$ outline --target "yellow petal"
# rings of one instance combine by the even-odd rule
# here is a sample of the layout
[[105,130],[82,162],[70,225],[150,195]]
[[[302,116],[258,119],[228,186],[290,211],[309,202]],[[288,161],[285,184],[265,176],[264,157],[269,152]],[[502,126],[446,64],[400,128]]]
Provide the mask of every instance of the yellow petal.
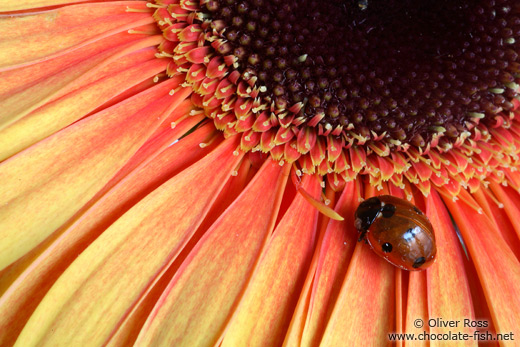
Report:
[[153,47],[160,41],[160,37],[155,36],[131,35],[125,32],[116,34],[45,61],[30,65],[0,72],[0,106],[3,111],[0,117],[0,128],[4,128],[21,119],[32,111],[48,102],[55,101],[71,92],[84,87],[101,78],[108,67],[116,65],[125,56],[131,53],[147,47]]
[[0,131],[0,161],[80,119],[122,92],[148,78],[152,78],[158,73],[164,70],[167,65],[167,61],[154,58],[155,49],[140,51],[141,59],[135,54],[127,59],[120,59],[117,64],[113,64],[112,69],[101,71],[100,76],[107,76],[88,84],[81,85],[74,91],[34,111],[19,121]]
[[4,1],[0,3],[0,11],[17,11],[27,9],[32,9],[36,8],[53,6],[74,3],[85,2],[89,0],[22,0],[20,1]]
[[127,313],[138,300],[155,282],[168,267],[189,240],[232,171],[240,161],[243,156],[231,154],[238,147],[239,137],[234,137],[227,140],[211,153],[158,188],[134,206],[113,224],[76,259],[52,287],[33,314],[17,340],[16,346],[41,345],[100,345],[107,340]]
[[78,211],[94,194],[98,192],[117,171],[147,139],[159,125],[171,107],[175,107],[175,98],[184,99],[190,90],[173,97],[167,94],[173,85],[170,80],[120,104],[87,118],[33,146],[0,165],[0,179],[3,183],[0,189],[0,237],[4,240],[0,247],[0,268],[2,269],[23,255],[47,237]]
[[[215,130],[213,126],[208,124],[157,155],[150,150],[150,144],[147,151],[141,154],[137,153],[132,159],[140,155],[151,159],[136,167],[100,198],[50,245],[42,250],[38,250],[38,255],[27,260],[23,258],[8,268],[9,272],[2,275],[2,285],[9,286],[0,291],[6,291],[0,298],[0,345],[12,345],[30,316],[49,289],[75,258],[109,226],[134,204],[177,173],[191,165],[210,151],[213,147],[200,148],[199,144],[209,135],[214,134]],[[182,135],[186,132],[181,130],[176,136]]]

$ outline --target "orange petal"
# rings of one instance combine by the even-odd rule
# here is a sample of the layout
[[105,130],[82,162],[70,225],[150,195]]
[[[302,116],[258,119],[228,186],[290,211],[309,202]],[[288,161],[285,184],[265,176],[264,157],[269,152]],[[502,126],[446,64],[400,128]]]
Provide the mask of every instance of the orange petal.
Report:
[[204,156],[212,147],[201,149],[198,144],[209,134],[215,131],[213,125],[207,125],[186,137],[157,156],[150,162],[138,167],[102,197],[69,227],[47,248],[39,251],[39,255],[20,264],[16,263],[20,269],[14,268],[2,277],[2,282],[8,282],[9,277],[17,276],[13,284],[4,283],[10,287],[0,298],[0,345],[12,345],[28,319],[34,310],[51,286],[75,258],[109,226],[132,206],[171,177]]
[[[312,260],[303,286],[299,298],[298,303],[294,311],[290,325],[285,337],[284,345],[301,345],[301,338],[305,325],[308,316],[309,304],[315,279],[316,270],[320,259],[320,252],[314,252]],[[322,248],[323,241],[329,224],[330,218],[322,214],[318,214],[318,239],[316,249],[318,250]],[[326,186],[325,193],[323,198],[333,206],[335,205],[336,193],[331,186]]]
[[471,196],[463,189],[460,194],[462,200],[456,203],[449,199],[444,200],[458,225],[476,269],[484,292],[497,333],[506,333],[513,332],[515,336],[520,336],[520,314],[518,310],[520,302],[520,264],[492,223],[489,221],[488,217],[473,210],[465,201],[472,201]]
[[[357,243],[344,281],[341,290],[326,328],[321,344],[326,346],[357,345],[375,346],[380,345],[382,341],[388,341],[388,334],[394,330],[395,296],[394,272],[396,268],[379,257],[364,243]],[[350,233],[355,233],[354,229]]]
[[[520,217],[514,217],[516,207],[514,202],[518,197],[518,193],[514,192],[509,188],[499,188],[503,189],[503,196],[501,196],[499,201],[497,199],[491,190],[481,189],[474,193],[472,195],[483,209],[484,213],[488,216],[493,216],[491,221],[496,225],[495,229],[498,230],[503,237],[509,247],[518,258],[520,258],[520,239],[518,235],[519,228],[518,223],[512,223],[512,221],[517,221]],[[502,198],[506,203],[507,204],[502,203]],[[508,208],[503,208],[506,204]],[[513,209],[509,213],[506,211]]]
[[[134,344],[144,324],[158,300],[166,289],[174,275],[179,269],[195,246],[213,223],[237,197],[243,190],[248,180],[251,169],[251,164],[246,155],[240,165],[237,176],[233,175],[228,178],[227,182],[212,205],[204,220],[173,264],[168,268],[154,286],[144,295],[139,300],[128,314],[115,332],[111,337],[108,345],[117,346],[125,346]],[[213,215],[213,213],[218,213],[218,215]]]
[[[187,116],[192,108],[192,103],[188,98],[178,106],[163,122],[156,131],[150,138],[132,157],[118,172],[96,195],[89,203],[89,207],[93,204],[123,178],[134,171],[139,166],[141,166],[155,158],[160,152],[169,146],[176,140],[188,133],[189,130],[193,128],[204,119],[202,115],[191,116]],[[13,281],[38,255],[54,241],[49,239],[44,242],[16,262],[0,272],[0,296],[11,285]],[[199,145],[202,142],[207,141],[203,129],[199,129],[197,135],[202,133],[202,136],[198,138],[194,148],[190,149],[191,152],[197,152],[201,149]],[[172,130],[170,125],[173,120],[179,120],[180,117],[187,118],[183,121],[179,121],[179,125]],[[176,156],[175,164],[187,157],[186,152],[182,152]],[[139,182],[144,185],[154,176],[155,170],[149,175],[150,179]],[[61,227],[59,232],[52,236],[57,236],[63,229]],[[187,165],[181,166],[184,168],[192,164],[193,161]],[[210,151],[210,147],[206,147],[206,152]],[[212,127],[210,133],[214,131]],[[167,126],[167,132],[164,128]]]
[[[401,297],[396,297],[396,305],[402,305],[402,308],[396,307],[397,316],[401,310],[401,317],[396,316],[396,333],[413,333],[417,334],[430,331],[427,323],[418,329],[414,324],[419,318],[422,322],[428,322],[429,317],[428,314],[428,301],[426,271],[408,271],[396,270],[396,277],[401,276],[401,285],[399,286],[396,279],[396,294],[401,291]],[[414,197],[411,193],[409,197],[405,196],[407,191],[394,186],[390,185],[389,189],[392,195],[399,197],[403,199],[407,199],[412,203],[424,203],[423,199],[419,199],[418,201],[414,201]],[[400,340],[395,342],[397,346],[406,346],[410,345],[415,346],[427,346],[429,342],[425,341]],[[421,205],[419,208],[424,211],[426,207]]]
[[[117,173],[97,195],[101,195],[111,188],[123,178],[134,171],[138,167],[144,165],[148,162],[157,160],[168,154],[169,150],[165,150],[178,140],[186,135],[189,131],[194,129],[205,118],[201,115],[193,116],[187,116],[193,107],[190,100],[186,99],[174,110],[156,130],[147,141]],[[197,128],[196,136],[190,138],[188,142],[197,141],[196,145],[197,149],[191,149],[184,152],[174,159],[169,160],[182,162],[189,159],[189,165],[183,166],[179,166],[183,169],[190,165],[200,157],[199,149],[206,149],[200,153],[209,152],[220,142],[221,138],[216,136],[216,132],[214,127],[209,126],[209,122],[204,125]],[[212,141],[215,142],[208,146],[200,146],[204,141]],[[179,123],[174,129],[170,128],[173,121]],[[187,118],[183,120],[178,120],[181,118]],[[177,150],[173,148],[171,150]]]
[[354,182],[347,183],[335,209],[338,213],[344,217],[345,221],[330,221],[318,252],[319,256],[316,272],[308,274],[313,280],[312,292],[308,303],[300,303],[308,306],[307,318],[305,322],[305,326],[301,328],[300,332],[285,341],[286,345],[299,344],[307,346],[318,345],[322,336],[338,295],[349,264],[350,259],[358,238],[358,232],[352,228],[354,224],[354,212],[357,207],[358,203],[354,197],[359,196],[359,186]]
[[213,345],[221,334],[230,315],[249,279],[266,239],[273,229],[287,175],[277,162],[267,161],[241,195],[209,229],[187,258],[164,292],[145,324],[136,343],[146,345],[164,344],[205,345]]
[[464,319],[471,320],[475,319],[469,286],[464,261],[464,254],[447,210],[436,191],[432,191],[426,200],[426,214],[430,220],[435,232],[438,253],[436,262],[427,270],[429,316],[433,319],[441,319],[445,321],[454,321],[460,323],[455,327],[445,327],[436,324],[429,329],[433,333],[465,333],[472,335],[476,329],[464,325]]
[[[159,125],[176,97],[167,94],[172,87],[172,81],[166,81],[160,85],[124,102],[81,121],[48,138],[13,157],[0,165],[0,179],[3,183],[0,189],[0,238],[6,241],[0,245],[0,265],[2,269],[23,255],[47,237],[78,211],[94,194],[98,192],[117,171],[145,141]],[[32,218],[26,218],[29,212]]]
[[[119,51],[125,51],[126,45],[131,45],[149,38],[148,36],[138,35],[133,35],[126,32],[113,35],[85,46],[80,47],[70,52],[58,56],[54,58],[37,63],[0,72],[2,79],[0,85],[0,94],[2,98],[6,95],[12,94],[23,91],[27,87],[32,86],[43,80],[65,71],[74,65],[82,63],[91,65],[85,68],[82,73],[86,72],[91,68],[110,56],[117,55]],[[73,73],[69,71],[61,76],[65,84],[76,79],[78,76],[69,76]]]
[[[425,332],[423,331],[429,332],[429,328],[427,323],[429,318],[428,311],[428,294],[426,272],[424,271],[413,271],[409,273],[409,278],[406,302],[407,302],[406,309],[406,318],[404,322],[404,332],[419,334]],[[405,346],[427,346],[429,342],[423,341],[407,341],[403,341]],[[415,327],[419,319],[424,324],[420,327]]]
[[105,77],[86,85],[81,86],[76,90],[57,100],[41,107],[19,121],[0,131],[0,161],[65,127],[88,114],[109,100],[132,86],[137,84],[148,78],[152,78],[166,68],[168,61],[154,58],[155,49],[140,51],[141,59],[135,54],[128,59],[123,59],[109,70],[101,71]]
[[20,1],[8,1],[0,3],[0,11],[16,11],[28,9],[33,9],[43,7],[47,7],[66,4],[76,3],[90,1],[88,0],[22,0]]
[[3,38],[0,42],[0,68],[20,66],[50,58],[66,51],[71,50],[114,34],[125,31],[133,27],[155,22],[150,12],[127,12],[127,7],[139,9],[146,9],[146,3],[139,1],[116,1],[112,2],[81,4],[63,7],[53,10],[36,13],[12,15],[8,20],[0,21],[0,30],[3,34]]
[[233,175],[228,181],[216,200],[206,217],[199,227],[199,233],[203,233],[207,231],[225,211],[237,198],[243,191],[247,185],[256,174],[257,170],[252,167],[252,163],[250,159],[250,155],[246,155],[243,160],[238,169],[234,170]]
[[234,155],[233,150],[239,146],[239,136],[226,140],[211,153],[155,190],[135,205],[96,239],[68,268],[49,291],[35,311],[17,340],[18,344],[22,346],[44,343],[51,345],[100,345],[109,338],[114,330],[136,302],[155,282],[168,267],[189,240],[232,171],[242,159],[242,155]]
[[[282,343],[301,290],[312,255],[314,247],[317,217],[317,211],[298,193],[295,198],[271,236],[267,241],[247,288],[224,333],[222,346],[264,345],[278,345]],[[302,183],[304,189],[315,197],[319,196],[321,189],[319,180],[313,176],[308,176]]]
[[518,205],[518,193],[509,187],[507,188],[491,181],[490,186],[492,191],[500,202],[503,204],[505,212],[511,221],[516,221],[512,225],[516,233],[517,239],[520,239],[520,223],[516,222],[520,220],[520,209]]
[[[395,332],[400,333],[404,332],[406,321],[406,311],[408,307],[405,303],[406,303],[407,295],[408,291],[406,286],[410,284],[406,281],[409,277],[408,271],[404,271],[396,269],[395,274]],[[405,200],[405,194],[404,190],[392,184],[388,184],[388,190],[389,194],[400,198]],[[400,347],[404,345],[404,341],[396,341],[395,344]],[[424,295],[424,299],[427,297]]]
[[0,117],[0,128],[4,128],[22,118],[32,111],[48,102],[55,101],[61,97],[75,90],[83,87],[103,77],[105,68],[116,65],[122,57],[148,47],[155,47],[161,39],[159,35],[153,36],[131,35],[127,33],[121,33],[96,42],[68,53],[60,55],[55,58],[25,67],[13,69],[9,71],[1,72],[0,89],[0,106],[4,111]]
[[310,274],[315,274],[317,262],[315,258],[312,259],[308,274],[301,291],[297,305],[295,309],[287,332],[284,341],[283,346],[292,346],[303,345],[301,342],[301,334],[305,327],[305,324],[308,314],[309,303],[312,292],[313,283]]

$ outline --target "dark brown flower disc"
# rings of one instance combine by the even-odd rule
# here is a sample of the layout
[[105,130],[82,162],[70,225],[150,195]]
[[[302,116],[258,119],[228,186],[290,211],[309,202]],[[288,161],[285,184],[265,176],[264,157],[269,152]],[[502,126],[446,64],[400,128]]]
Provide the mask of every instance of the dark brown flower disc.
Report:
[[515,139],[520,130],[518,122],[520,62],[520,3],[509,0],[437,0],[373,0],[369,1],[341,0],[203,0],[198,2],[170,0],[157,2],[158,9],[154,15],[167,41],[159,47],[162,56],[172,60],[168,68],[168,76],[181,75],[194,92],[192,99],[226,136],[241,134],[240,150],[267,152],[275,161],[295,163],[302,174],[329,175],[334,186],[364,174],[377,188],[387,181],[403,189],[409,181],[427,195],[432,184],[444,188],[447,194],[454,196],[464,187],[474,191],[488,176],[500,183],[507,179],[507,170],[519,160],[520,146]]
[[265,86],[260,94],[266,104],[288,109],[295,104],[302,105],[299,115],[305,125],[315,126],[319,124],[334,129],[340,127],[362,137],[370,137],[372,132],[383,137],[389,146],[398,143],[406,143],[416,146],[425,146],[437,134],[444,134],[443,141],[453,142],[471,127],[475,118],[488,127],[496,125],[495,114],[513,109],[512,100],[519,90],[514,81],[520,67],[518,60],[520,27],[520,19],[512,1],[461,1],[371,0],[367,6],[359,6],[358,1],[317,1],[305,0],[283,1],[251,0],[237,1],[207,1],[206,9],[212,19],[226,28],[223,36],[228,42],[225,54],[233,54],[237,59],[237,70],[249,78],[255,75],[257,85]]

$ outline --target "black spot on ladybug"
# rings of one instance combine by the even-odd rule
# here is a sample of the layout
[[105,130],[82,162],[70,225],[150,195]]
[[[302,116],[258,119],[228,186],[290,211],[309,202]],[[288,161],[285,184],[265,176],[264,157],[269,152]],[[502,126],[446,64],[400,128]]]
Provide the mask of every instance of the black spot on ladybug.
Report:
[[359,233],[358,241],[368,243],[375,253],[394,265],[403,269],[420,271],[431,265],[434,261],[437,252],[433,228],[425,214],[412,204],[402,199],[388,195],[382,195],[368,199],[359,205],[355,213],[355,220],[354,224]]
[[356,219],[356,228],[361,231],[366,231],[370,226],[373,222],[378,214],[381,210],[381,201],[376,197],[368,199],[361,203],[356,211],[355,217]]
[[392,251],[393,246],[389,243],[384,243],[382,246],[382,248],[383,252],[388,253]]
[[391,218],[394,214],[396,210],[396,206],[391,204],[385,204],[382,209],[382,214],[384,218]]
[[418,268],[424,264],[426,260],[424,257],[420,257],[416,259],[413,265],[413,268]]

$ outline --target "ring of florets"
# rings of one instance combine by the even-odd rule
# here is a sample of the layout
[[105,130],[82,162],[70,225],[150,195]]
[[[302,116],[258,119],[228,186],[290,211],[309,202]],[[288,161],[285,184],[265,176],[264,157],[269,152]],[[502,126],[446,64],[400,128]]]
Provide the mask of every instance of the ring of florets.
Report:
[[331,0],[325,3],[316,1],[206,0],[199,1],[169,0],[156,2],[154,15],[166,40],[160,47],[160,56],[172,59],[167,70],[169,76],[182,74],[194,91],[192,99],[226,136],[241,134],[241,150],[269,153],[273,159],[297,164],[301,173],[329,175],[333,182],[353,180],[357,175],[367,175],[374,186],[389,181],[402,188],[407,180],[427,193],[432,183],[453,195],[462,188],[477,189],[484,179],[491,178],[503,183],[518,161],[520,127],[517,121],[518,96],[520,20],[516,6],[490,0],[475,4],[469,1],[455,4],[448,1],[424,2],[414,7],[412,1],[371,2],[368,8],[353,1]]

